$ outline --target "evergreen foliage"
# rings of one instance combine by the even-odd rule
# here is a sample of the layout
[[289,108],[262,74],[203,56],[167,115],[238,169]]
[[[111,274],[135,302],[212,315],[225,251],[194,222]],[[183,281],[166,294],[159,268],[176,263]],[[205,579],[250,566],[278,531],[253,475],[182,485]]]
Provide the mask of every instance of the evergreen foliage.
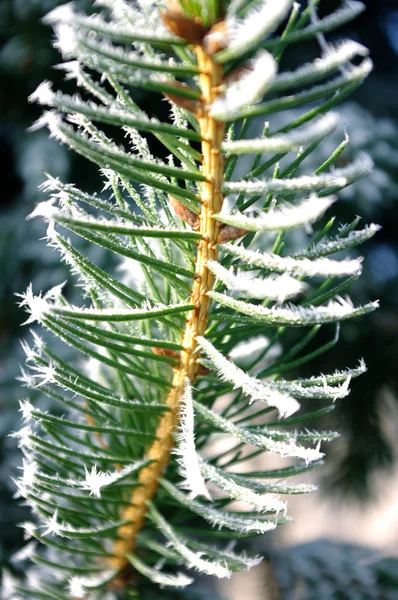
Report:
[[300,597],[310,600],[333,600],[337,598],[344,600],[374,600],[380,598],[384,600],[394,600],[397,594],[398,585],[397,562],[395,558],[384,556],[377,550],[364,546],[355,546],[322,539],[291,547],[276,553],[272,558],[273,571],[278,582],[281,597],[287,600],[293,600]]
[[[15,434],[25,455],[17,492],[31,505],[37,521],[22,524],[27,536],[41,543],[28,545],[26,554],[39,566],[25,585],[16,585],[15,598],[127,598],[132,590],[151,586],[183,587],[192,582],[193,571],[223,578],[260,561],[229,542],[264,533],[290,520],[283,495],[313,492],[314,485],[284,481],[322,464],[322,443],[335,439],[334,432],[308,430],[308,420],[332,410],[335,400],[348,396],[351,380],[366,371],[364,363],[334,373],[302,379],[284,378],[286,372],[325,352],[338,340],[338,322],[374,311],[377,301],[356,307],[344,293],[361,273],[361,259],[329,257],[364,242],[377,232],[376,224],[357,229],[357,221],[333,230],[333,220],[324,216],[336,199],[335,193],[369,172],[371,161],[364,155],[340,170],[333,165],[346,147],[347,139],[312,173],[305,173],[305,158],[340,125],[337,114],[329,111],[357,87],[372,68],[363,46],[347,41],[329,47],[322,36],[363,11],[362,3],[348,0],[332,15],[318,20],[315,1],[302,10],[293,0],[173,2],[97,0],[98,14],[85,17],[68,4],[52,11],[45,20],[54,28],[67,79],[74,79],[83,94],[56,93],[49,82],[43,82],[30,98],[49,108],[33,127],[48,126],[51,135],[100,167],[107,195],[92,195],[50,176],[42,188],[51,196],[31,213],[48,221],[47,240],[78,279],[83,291],[83,306],[69,304],[61,285],[36,295],[30,286],[19,303],[29,312],[27,323],[37,322],[77,352],[74,364],[64,361],[35,333],[32,344],[24,343],[28,365],[21,378],[28,388],[39,388],[59,406],[54,412],[42,411],[25,398],[20,404],[25,426]],[[312,36],[319,38],[323,56],[291,73],[277,71],[285,47]],[[131,271],[128,283],[116,273],[108,273],[78,250],[78,237],[117,256]],[[250,118],[310,104],[302,115],[275,132],[267,122],[262,137],[250,138]],[[132,98],[135,87],[160,93],[171,103],[171,121],[149,116]],[[309,352],[307,347],[323,325],[337,323],[334,341]],[[283,342],[288,327],[303,328],[299,342],[271,359],[273,347]],[[257,456],[265,464],[270,453],[282,462],[276,468],[252,472],[244,463]],[[290,236],[304,226],[309,236],[301,251],[290,252]],[[156,158],[151,151],[154,137],[170,153],[167,159]],[[253,337],[245,356],[239,356],[239,346]]]

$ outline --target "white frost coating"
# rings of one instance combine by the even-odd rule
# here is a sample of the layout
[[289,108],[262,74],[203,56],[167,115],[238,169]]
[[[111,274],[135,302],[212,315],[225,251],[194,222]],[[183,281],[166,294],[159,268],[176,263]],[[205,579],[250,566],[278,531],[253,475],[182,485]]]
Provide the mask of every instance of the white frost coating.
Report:
[[[25,354],[26,359],[26,363],[27,362],[35,361],[37,359],[38,355],[35,348],[31,348],[28,343],[24,340],[21,340],[21,346]],[[22,409],[21,402],[20,404],[20,405]]]
[[24,450],[26,449],[30,450],[32,445],[30,437],[32,434],[32,430],[30,426],[25,426],[19,430],[9,434],[10,437],[18,439],[18,447]]
[[271,54],[262,50],[248,66],[249,70],[236,80],[228,84],[225,94],[219,96],[210,107],[210,113],[215,119],[227,120],[236,117],[242,107],[255,103],[261,100],[263,94],[270,86],[274,78],[277,71],[277,64]]
[[305,64],[293,72],[288,72],[280,73],[275,79],[271,86],[271,91],[280,91],[304,85],[331,73],[347,62],[358,56],[364,57],[368,55],[368,49],[361,44],[350,40],[345,40],[335,47],[329,46],[326,53],[323,57],[316,59],[314,62]]
[[228,154],[245,154],[273,152],[280,153],[290,152],[299,148],[320,140],[334,131],[338,125],[339,117],[336,113],[331,112],[326,115],[315,120],[310,123],[290,132],[267,137],[243,140],[229,141],[223,141],[221,148]]
[[314,192],[321,191],[326,188],[335,187],[344,187],[347,183],[347,178],[339,176],[333,174],[312,175],[286,179],[276,179],[255,180],[231,182],[226,182],[223,186],[223,190],[225,194],[236,193],[243,193],[247,195],[261,195],[270,193],[275,194],[283,192],[299,191]]
[[161,531],[169,541],[170,545],[178,552],[188,566],[208,575],[212,575],[221,578],[226,578],[230,577],[231,573],[227,566],[219,561],[211,561],[202,559],[200,554],[189,549],[184,541],[176,534],[172,528],[155,508],[152,504],[149,508],[151,517]]
[[312,259],[325,256],[359,245],[374,236],[381,228],[381,226],[372,223],[361,230],[351,231],[346,237],[337,237],[326,242],[318,244],[308,249],[297,252],[292,256],[294,257]]
[[272,112],[279,111],[278,106],[282,107],[283,110],[288,107],[300,106],[327,96],[336,92],[342,87],[350,83],[359,83],[365,79],[373,69],[373,63],[369,58],[365,58],[359,66],[353,66],[343,75],[338,76],[328,82],[319,84],[290,95],[284,96],[277,100],[273,100],[263,103],[258,106],[254,106],[242,110],[239,117],[267,114],[271,108]]
[[112,13],[113,18],[112,21],[119,21],[120,24],[130,23],[134,25],[136,29],[158,30],[160,28],[165,29],[160,17],[159,2],[152,0],[140,0],[134,3],[129,3],[122,0],[96,0],[95,4],[99,6],[103,6],[109,9]]
[[22,472],[22,476],[18,479],[13,479],[13,481],[17,487],[17,495],[23,498],[27,498],[29,491],[34,487],[36,476],[38,469],[38,464],[28,456],[25,460],[25,458],[22,459],[22,467],[18,467]]
[[36,332],[32,331],[32,336],[34,340],[34,347],[37,352],[41,353],[45,345],[44,341],[43,340]]
[[73,488],[90,491],[90,495],[94,495],[97,499],[101,497],[101,490],[109,486],[114,483],[124,479],[129,475],[135,472],[148,463],[147,459],[143,459],[114,472],[105,472],[97,470],[97,466],[95,464],[89,471],[85,466],[85,479],[69,479],[63,478],[57,475],[55,477],[41,473],[41,479],[45,479],[51,485],[65,485]]
[[54,513],[50,518],[44,519],[44,523],[43,527],[47,527],[46,528],[41,535],[45,536],[49,534],[56,535],[60,535],[64,528],[62,524],[58,522],[58,510],[56,509]]
[[153,239],[148,240],[148,244],[153,244],[153,249],[155,254],[159,254],[160,248],[156,236],[152,233],[159,234],[160,238],[163,233],[176,232],[184,233],[185,230],[174,227],[167,227],[138,226],[134,226],[130,223],[126,223],[116,219],[110,220],[105,218],[97,219],[80,210],[73,209],[68,211],[68,207],[64,207],[60,210],[51,207],[56,199],[40,203],[28,217],[29,219],[37,216],[41,216],[48,220],[52,220],[59,221],[61,224],[66,222],[68,223],[67,219],[76,219],[76,224],[80,227],[86,227],[94,229],[97,227],[105,231],[107,227],[112,228],[117,228],[117,231],[112,231],[112,233],[117,233],[121,235],[130,235],[132,227],[137,231],[137,235],[141,234],[144,238],[146,234]]
[[252,402],[260,400],[267,402],[268,405],[277,408],[280,417],[286,417],[296,412],[300,407],[299,403],[290,395],[273,389],[269,383],[260,381],[246,373],[232,362],[224,357],[210,342],[203,337],[199,336],[197,340],[198,345],[206,354],[218,372],[223,381],[227,381],[233,385],[235,389],[241,389],[246,395],[250,397]]
[[158,567],[152,568],[146,565],[135,555],[130,555],[129,560],[130,562],[137,571],[155,583],[161,586],[181,588],[191,584],[195,580],[181,573],[177,573],[175,576],[168,573],[163,573]]
[[26,309],[30,314],[29,318],[25,322],[24,324],[28,324],[32,323],[36,321],[40,322],[44,313],[48,311],[49,306],[47,301],[40,295],[35,297],[33,294],[32,283],[28,287],[26,292],[22,294],[16,294],[23,299],[19,304],[20,307],[26,307]]
[[121,521],[113,521],[109,520],[105,522],[105,525],[82,528],[74,527],[68,523],[63,522],[62,524],[57,522],[57,510],[51,518],[46,520],[48,527],[47,531],[43,535],[51,532],[62,537],[74,537],[73,534],[77,534],[79,538],[82,534],[89,536],[93,534],[105,533],[111,530],[116,530],[124,523]]
[[52,88],[52,83],[46,80],[39,85],[36,89],[28,98],[29,102],[38,102],[40,105],[51,106],[54,99],[55,94]]
[[228,289],[241,295],[252,298],[263,299],[268,298],[283,302],[286,298],[290,298],[304,291],[307,285],[288,275],[283,275],[280,277],[268,277],[263,279],[250,277],[242,273],[235,275],[232,270],[228,270],[219,263],[210,259],[207,263],[208,268],[216,277],[220,281],[226,285]]
[[263,335],[258,335],[260,336],[253,337],[238,343],[230,352],[229,355],[234,361],[239,360],[252,359],[253,355],[263,351],[269,346],[270,342],[270,338]]
[[23,458],[23,466],[18,468],[23,471],[21,481],[23,488],[32,488],[34,485],[35,478],[38,468],[37,462]]
[[29,399],[19,400],[20,407],[19,412],[23,413],[22,414],[22,418],[24,422],[28,422],[33,419],[32,418],[32,412],[34,409],[33,405],[30,403]]
[[82,75],[83,71],[81,65],[78,60],[72,60],[70,61],[64,62],[56,66],[56,68],[65,71],[66,74],[65,77],[66,80],[76,79],[79,86],[82,82]]
[[239,501],[244,502],[255,509],[266,512],[268,511],[277,513],[282,512],[286,515],[287,507],[287,503],[271,496],[260,495],[246,487],[237,483],[228,477],[228,473],[224,473],[220,470],[201,460],[201,469],[204,476],[210,481],[216,485],[231,497]]
[[87,576],[84,577],[80,576],[74,576],[70,579],[68,583],[68,587],[70,595],[74,598],[80,599],[87,598],[87,593],[89,589],[97,588],[107,583],[117,572],[108,570],[104,572],[99,575]]
[[349,259],[340,261],[322,257],[312,260],[306,258],[282,257],[276,254],[261,253],[257,251],[246,250],[243,246],[229,245],[225,244],[222,247],[225,252],[237,258],[247,265],[254,266],[276,272],[283,273],[290,273],[296,276],[300,276],[313,277],[317,276],[326,277],[337,277],[359,275],[362,271],[362,264],[363,258]]
[[[50,106],[61,108],[62,112],[75,113],[81,113],[89,119],[100,120],[105,117],[108,122],[109,117],[115,117],[119,123],[123,123],[125,127],[131,126],[136,127],[137,123],[144,124],[150,123],[159,125],[159,121],[154,117],[150,118],[142,110],[126,110],[125,106],[120,102],[116,100],[112,105],[106,106],[102,106],[91,101],[85,102],[79,95],[70,96],[59,92],[54,93],[53,100]],[[32,126],[32,130],[45,126],[55,120],[58,125],[63,123],[61,117],[54,111],[49,111]]]
[[346,0],[341,7],[334,12],[315,23],[305,29],[305,31],[312,31],[316,32],[319,31],[324,32],[339,28],[340,26],[353,19],[365,10],[365,6],[362,2],[355,0]]
[[134,10],[132,6],[127,4],[124,0],[95,0],[94,5],[99,6],[105,7],[112,11],[114,18],[118,20],[128,20],[132,18],[142,17],[142,13],[136,10]]
[[[120,310],[108,309],[97,310],[96,308],[81,308],[71,305],[66,308],[59,306],[54,307],[50,305],[46,304],[46,307],[50,313],[52,308],[56,308],[57,314],[66,317],[78,318],[90,320],[126,320],[133,320],[141,318],[148,318],[153,312],[155,315],[160,311],[171,309],[176,309],[176,313],[180,308],[183,313],[187,304],[183,303],[179,304],[173,304],[168,306],[162,305],[158,305],[152,306],[148,303],[144,303],[142,307],[121,312]],[[35,301],[39,298],[35,297]]]
[[307,448],[297,444],[295,433],[287,434],[287,440],[279,440],[273,438],[280,436],[280,432],[268,430],[263,433],[253,432],[226,419],[213,411],[194,401],[195,409],[199,412],[206,422],[211,424],[223,432],[233,436],[245,443],[279,455],[283,458],[302,458],[307,464],[321,459],[324,455],[320,450],[319,444],[314,448]]
[[54,248],[59,252],[61,257],[70,267],[71,274],[77,275],[81,281],[84,281],[86,285],[93,289],[97,289],[101,294],[105,293],[99,287],[94,277],[85,270],[84,265],[82,266],[81,262],[77,259],[71,251],[69,243],[55,230],[55,224],[53,220],[49,220],[49,224],[46,233],[46,238],[48,242],[48,247]]
[[[226,559],[227,561],[231,559],[235,562],[240,562],[241,566],[245,568],[245,570],[249,570],[262,562],[263,558],[262,556],[255,556],[251,557],[247,556],[245,552],[238,553],[231,551],[235,544],[235,541],[231,541],[224,550],[218,547],[206,545],[206,551],[211,552],[211,555],[217,555]],[[199,549],[204,548],[201,543]]]
[[53,287],[45,293],[44,298],[44,299],[49,300],[57,300],[62,294],[63,287],[65,286],[66,282],[66,281],[63,282]]
[[51,192],[58,192],[63,191],[69,187],[68,184],[64,184],[58,177],[54,177],[47,173],[45,173],[47,179],[38,187],[39,191],[46,192],[44,193]]
[[184,393],[179,403],[180,409],[180,424],[178,428],[177,439],[177,444],[173,452],[177,455],[177,460],[180,466],[179,473],[184,480],[181,484],[182,488],[189,490],[189,497],[194,498],[200,494],[211,501],[211,496],[206,487],[204,479],[201,472],[200,464],[200,460],[196,450],[194,430],[194,415],[191,384],[188,379],[185,382]]
[[[37,544],[34,540],[23,547],[18,551],[11,556],[11,561],[12,563],[16,563],[21,562],[31,557],[35,552],[37,545]],[[17,600],[16,596],[14,600]]]
[[300,399],[309,399],[314,398],[331,400],[335,401],[344,398],[348,396],[350,392],[349,386],[351,379],[351,375],[348,375],[345,381],[341,385],[333,386],[328,385],[325,377],[323,386],[303,386],[300,382],[278,381],[272,384],[278,390],[293,394]]
[[263,0],[260,4],[248,12],[244,19],[238,19],[235,17],[227,18],[226,24],[227,28],[227,46],[228,58],[235,57],[247,52],[265,37],[274,31],[284,19],[293,3],[293,0]]
[[35,383],[35,387],[39,387],[48,383],[55,383],[55,377],[57,373],[55,365],[51,363],[47,365],[34,365],[30,368],[36,372],[32,377],[34,379],[39,379],[38,383]]
[[313,195],[299,203],[292,205],[287,204],[270,210],[255,217],[250,217],[238,212],[232,215],[216,214],[215,218],[220,221],[229,225],[246,230],[259,232],[279,230],[287,230],[302,226],[314,222],[323,215],[326,211],[336,200],[335,196],[319,197]]
[[[165,69],[166,71],[174,69],[178,71],[180,66],[170,58],[168,61],[161,60],[160,56],[151,54],[151,58],[149,58],[143,53],[127,51],[120,47],[115,46],[106,42],[96,42],[93,38],[86,42],[79,36],[76,40],[78,47],[78,53],[83,62],[98,54],[101,64],[108,65],[110,73],[114,69],[119,69],[123,66],[135,68],[140,74],[142,69],[156,70],[157,66],[161,70]],[[153,74],[154,78],[157,75]]]
[[86,593],[83,584],[81,580],[82,578],[77,576],[70,578],[68,585],[68,590],[70,594],[73,598],[81,599],[85,597]]
[[55,28],[63,24],[71,25],[83,33],[90,31],[98,33],[102,36],[117,40],[134,39],[135,37],[147,39],[151,41],[155,39],[167,42],[171,42],[177,38],[167,30],[159,17],[159,11],[157,6],[151,6],[151,10],[142,18],[142,11],[136,11],[133,25],[125,16],[118,19],[114,18],[110,21],[106,21],[100,16],[96,14],[88,17],[82,14],[74,12],[73,7],[73,2],[52,10],[43,20],[44,22],[51,25]]
[[[185,72],[185,67],[172,59],[162,60],[161,55],[151,54],[150,58],[144,53],[125,50],[121,47],[113,45],[103,40],[99,41],[92,37],[87,37],[87,32],[75,31],[68,25],[56,27],[56,31],[60,33],[60,39],[58,43],[62,53],[67,58],[78,58],[83,64],[100,72],[118,73],[126,83],[146,77],[160,81],[162,77],[161,72]],[[107,94],[86,72],[79,68],[78,79],[83,85],[87,84],[92,91],[96,90],[99,98],[102,90],[105,98]],[[75,61],[71,61],[65,65],[59,65],[58,68],[67,70],[72,69],[72,78],[76,69]],[[108,101],[113,98],[108,94]]]
[[317,485],[303,483],[299,484],[290,484],[283,480],[276,482],[264,482],[247,476],[243,473],[240,474],[228,472],[228,476],[232,478],[235,482],[240,483],[259,493],[267,493],[290,494],[288,495],[297,494],[306,494],[314,492],[319,489]]
[[69,58],[73,56],[76,52],[78,47],[78,42],[77,35],[72,26],[65,23],[61,23],[55,26],[56,40],[54,44],[55,48],[59,49],[63,57]]
[[[365,5],[361,2],[354,0],[344,0],[342,6],[327,16],[310,24],[304,28],[289,33],[285,39],[285,43],[292,43],[315,36],[319,33],[326,33],[338,29],[343,25],[356,18],[359,14],[365,10]],[[265,44],[267,48],[273,48],[280,43],[280,38],[276,37]]]
[[147,459],[143,459],[134,462],[129,465],[127,465],[121,469],[113,472],[108,472],[104,473],[104,482],[102,486],[105,488],[124,479],[129,475],[137,471],[141,468],[147,463]]
[[262,534],[275,529],[278,524],[276,520],[258,520],[251,518],[245,517],[244,513],[239,515],[205,505],[195,500],[190,500],[179,490],[167,481],[162,480],[161,484],[170,494],[174,498],[194,512],[200,515],[214,526],[221,528],[226,527],[234,531],[238,531],[242,533],[256,532]]
[[[366,152],[361,152],[354,161],[347,166],[339,169],[335,169],[332,174],[335,177],[340,178],[344,178],[346,181],[345,185],[351,184],[371,171],[374,166],[372,158]],[[317,176],[322,178],[322,175]]]
[[29,127],[28,131],[35,131],[45,127],[49,128],[50,136],[51,137],[60,139],[60,141],[64,141],[61,137],[60,127],[59,127],[62,122],[61,117],[54,111],[46,111],[33,125]]
[[25,293],[15,295],[23,299],[19,303],[19,307],[26,307],[27,312],[29,312],[30,316],[24,324],[28,324],[36,321],[40,322],[44,313],[49,311],[49,309],[54,305],[48,302],[50,300],[57,300],[62,293],[62,289],[66,282],[64,282],[48,290],[42,297],[41,293],[35,297],[33,293],[32,284],[29,285]]
[[[21,368],[20,370],[21,374],[17,379],[26,387],[30,389],[32,389],[36,387],[36,382],[35,378],[31,373],[26,371],[25,369]],[[28,430],[28,427],[23,428]]]
[[52,199],[38,203],[34,209],[25,219],[30,220],[39,216],[44,218],[46,220],[51,220],[55,214],[56,214],[60,211],[54,206],[56,199],[53,197]]
[[22,528],[24,531],[24,540],[27,540],[32,538],[36,533],[37,535],[37,527],[35,523],[26,521],[19,525],[18,526]]
[[102,471],[98,471],[95,464],[90,471],[85,467],[85,480],[80,484],[80,488],[85,490],[89,490],[90,494],[95,496],[97,498],[101,498],[101,490],[104,486],[108,480],[109,475]]
[[371,302],[363,306],[355,307],[349,299],[339,298],[330,302],[324,306],[311,306],[305,307],[293,305],[287,308],[275,307],[269,308],[259,305],[255,305],[247,302],[236,300],[226,295],[215,292],[209,291],[208,295],[216,301],[223,305],[233,309],[254,319],[274,325],[282,325],[299,326],[328,323],[350,318],[371,312],[379,307],[379,301]]
[[75,17],[75,13],[73,9],[73,2],[69,2],[53,9],[43,18],[43,22],[47,24],[52,25],[58,23],[68,23],[73,22]]
[[20,600],[20,597],[16,596],[15,594],[17,587],[20,583],[19,579],[18,579],[8,570],[4,568],[2,571],[2,582],[0,590],[2,594],[2,598],[9,600]]
[[341,383],[346,381],[348,377],[354,378],[361,375],[367,371],[367,367],[365,362],[363,358],[360,358],[358,367],[351,369],[346,369],[342,371],[337,370],[332,374],[322,374],[319,376],[313,376],[309,378],[303,379],[294,380],[290,382],[298,385],[307,386],[315,386],[313,385],[323,386],[325,383],[330,384],[334,384]]
[[365,153],[361,153],[352,163],[345,167],[335,170],[331,173],[303,176],[293,178],[281,179],[272,179],[230,182],[224,183],[223,190],[226,193],[244,193],[250,195],[295,191],[315,192],[330,188],[338,187],[342,188],[352,183],[367,174],[373,167],[373,162],[369,155]]

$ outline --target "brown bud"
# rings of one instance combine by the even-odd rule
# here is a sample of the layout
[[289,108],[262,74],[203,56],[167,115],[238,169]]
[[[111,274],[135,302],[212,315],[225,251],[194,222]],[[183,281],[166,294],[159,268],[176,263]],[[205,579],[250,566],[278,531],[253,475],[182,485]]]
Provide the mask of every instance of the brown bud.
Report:
[[216,88],[214,88],[216,92],[222,96],[226,91],[228,84],[238,81],[244,75],[249,72],[253,70],[251,66],[246,64],[247,65],[242,65],[238,67],[225,76],[222,80],[221,85]]
[[190,44],[198,45],[202,43],[203,39],[207,32],[207,28],[201,23],[199,19],[193,19],[186,16],[177,10],[169,10],[161,14],[162,22],[176,35],[185,40]]
[[[126,589],[126,585],[133,585],[137,578],[137,576],[130,565],[128,565],[113,579],[108,583],[107,582],[106,588],[114,592],[120,592]],[[108,559],[108,569],[111,565],[112,559]]]
[[226,47],[227,41],[227,29],[225,21],[222,21],[212,26],[212,27],[205,37],[203,41],[203,46],[206,52],[210,55],[212,55],[220,51]]
[[225,243],[233,240],[238,239],[251,232],[250,231],[242,229],[237,228],[227,224],[223,224],[220,229],[219,234],[217,239],[217,243]]
[[244,75],[249,72],[253,71],[253,67],[249,64],[245,64],[236,68],[225,76],[224,80],[223,78],[223,83],[227,84],[230,83],[237,81]]
[[185,89],[190,90],[191,88],[186,84],[175,81],[170,82],[166,80],[167,85],[171,85],[176,88],[176,93],[174,94],[171,92],[164,92],[163,95],[168,99],[181,108],[188,111],[194,113],[199,119],[202,115],[203,111],[203,106],[201,100],[192,99],[182,95],[178,94],[178,89]]
[[187,207],[174,197],[168,194],[169,201],[175,213],[194,230],[198,231],[200,227],[200,221],[199,216]]
[[203,365],[199,364],[198,366],[197,373],[198,376],[202,376],[207,375],[211,373],[211,370],[206,367]]
[[164,356],[175,359],[177,361],[179,361],[180,356],[178,352],[174,350],[166,348],[153,347],[151,348],[154,354]]

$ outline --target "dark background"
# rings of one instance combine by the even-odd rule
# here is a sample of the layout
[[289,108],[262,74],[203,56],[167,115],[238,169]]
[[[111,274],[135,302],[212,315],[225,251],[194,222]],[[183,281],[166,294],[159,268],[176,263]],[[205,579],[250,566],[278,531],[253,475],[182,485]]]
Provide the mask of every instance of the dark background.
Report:
[[[344,325],[340,344],[308,367],[312,373],[355,365],[359,356],[365,358],[370,371],[354,383],[350,399],[340,404],[328,426],[338,428],[346,441],[344,448],[336,453],[340,457],[331,461],[323,492],[341,496],[348,495],[357,502],[368,502],[384,492],[373,484],[375,471],[391,472],[395,457],[393,421],[397,413],[398,371],[398,244],[396,231],[398,226],[398,0],[364,0],[368,10],[353,23],[328,38],[352,37],[368,47],[376,68],[363,87],[349,100],[358,104],[349,110],[357,115],[351,126],[353,145],[368,151],[376,162],[376,175],[370,175],[367,190],[363,187],[336,206],[338,222],[347,222],[360,213],[364,222],[377,222],[384,228],[362,250],[367,259],[361,282],[356,285],[353,295],[355,302],[381,298],[381,309],[364,319]],[[44,235],[44,226],[36,221],[25,221],[25,217],[42,197],[37,188],[46,171],[90,190],[97,189],[96,169],[52,140],[48,140],[46,131],[27,133],[26,129],[40,114],[40,109],[25,100],[43,79],[52,79],[57,87],[65,87],[61,73],[51,67],[61,59],[49,42],[51,31],[40,23],[40,18],[60,2],[53,0],[0,0],[0,165],[1,173],[0,218],[0,434],[0,565],[7,564],[10,553],[22,545],[21,532],[14,526],[26,517],[25,509],[12,499],[13,485],[9,476],[17,476],[20,457],[14,440],[6,437],[8,432],[19,428],[18,399],[25,395],[15,378],[23,361],[18,339],[25,333],[19,328],[25,316],[16,306],[15,293],[23,291],[32,280],[36,290],[45,289],[67,278],[65,267],[58,264],[58,256],[38,240]],[[307,60],[315,48],[311,42],[287,54],[287,65],[292,67]],[[341,4],[338,0],[322,0],[320,17]],[[146,104],[158,101],[147,97]],[[328,451],[333,459],[333,447]]]

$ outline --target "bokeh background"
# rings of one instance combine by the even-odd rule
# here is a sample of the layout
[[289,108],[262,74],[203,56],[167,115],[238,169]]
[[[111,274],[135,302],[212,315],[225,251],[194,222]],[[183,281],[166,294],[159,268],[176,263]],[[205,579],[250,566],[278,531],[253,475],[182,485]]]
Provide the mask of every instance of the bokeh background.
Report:
[[[297,523],[254,543],[270,560],[249,574],[236,576],[227,584],[207,593],[207,597],[292,600],[367,599],[398,599],[398,209],[398,0],[365,0],[367,11],[353,23],[327,39],[349,37],[367,45],[376,68],[361,89],[339,109],[352,140],[346,159],[364,149],[372,156],[376,166],[372,174],[341,195],[342,200],[335,206],[337,221],[343,223],[360,214],[364,223],[376,222],[384,227],[361,251],[366,257],[364,274],[353,290],[353,299],[358,302],[381,298],[381,309],[365,319],[344,324],[339,344],[308,367],[313,373],[354,365],[363,356],[370,371],[354,383],[349,399],[341,403],[323,427],[337,428],[343,436],[328,448],[328,467],[312,477],[322,484],[322,492],[311,498],[293,499],[290,510]],[[21,457],[8,433],[19,428],[18,400],[25,394],[16,378],[23,360],[19,339],[25,334],[20,326],[25,316],[16,306],[15,293],[23,291],[32,280],[35,290],[45,290],[67,278],[66,269],[40,239],[45,233],[45,226],[37,221],[26,221],[25,217],[43,196],[37,189],[46,172],[72,182],[89,191],[97,190],[99,182],[95,168],[46,136],[45,130],[27,134],[27,128],[40,115],[40,110],[26,99],[43,79],[51,79],[65,89],[61,72],[51,68],[60,58],[49,42],[51,31],[40,23],[41,17],[61,2],[54,0],[0,0],[0,167],[1,177],[0,210],[0,567],[16,568],[9,559],[23,544],[22,535],[16,524],[26,518],[26,511],[13,497],[12,476],[17,476]],[[313,57],[316,46],[310,42],[287,53],[284,67],[291,68]],[[340,5],[340,0],[321,0],[320,17]],[[315,158],[318,165],[327,155],[328,146],[322,146]],[[159,111],[157,100],[149,97],[144,102]],[[90,0],[81,0],[80,5],[90,5]],[[303,369],[298,375],[309,375]],[[166,102],[160,110],[167,111]]]

